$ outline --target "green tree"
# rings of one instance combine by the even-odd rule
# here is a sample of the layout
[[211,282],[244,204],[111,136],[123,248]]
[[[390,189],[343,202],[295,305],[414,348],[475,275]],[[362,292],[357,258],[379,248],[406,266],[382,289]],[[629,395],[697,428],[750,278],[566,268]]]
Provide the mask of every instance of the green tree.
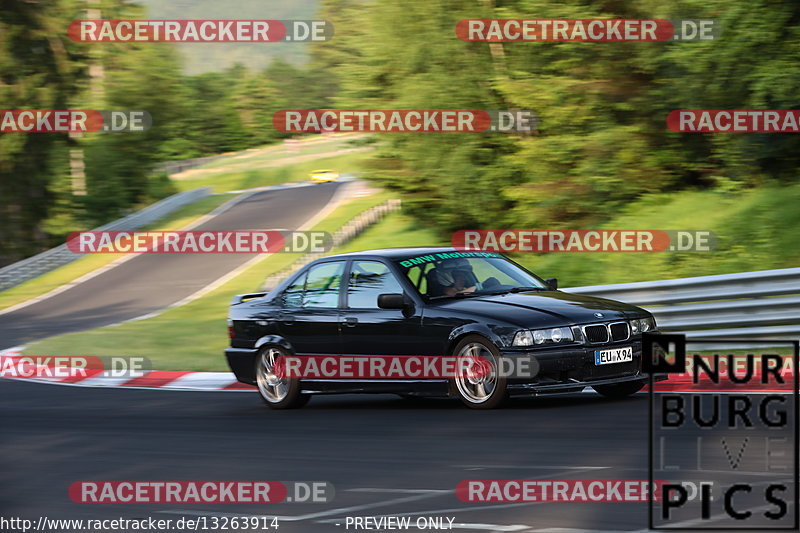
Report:
[[[0,4],[0,109],[65,109],[78,88],[85,73],[85,63],[79,49],[67,37],[64,29],[77,11],[77,2],[70,0],[45,0],[35,3],[18,0],[3,0]],[[7,263],[38,251],[52,243],[39,225],[53,208],[57,199],[69,194],[68,169],[65,165],[69,141],[66,134],[0,132],[0,260],[0,264]],[[69,218],[69,212],[64,210],[65,218]]]
[[[689,134],[668,132],[665,119],[671,110],[693,108],[709,109],[796,108],[800,71],[796,59],[800,44],[800,4],[742,0],[638,0],[623,3],[604,0],[511,0],[500,2],[470,0],[411,2],[400,5],[387,1],[328,0],[323,3],[341,37],[341,27],[352,31],[342,41],[314,51],[317,63],[332,69],[342,90],[337,100],[339,107],[402,108],[532,109],[539,117],[536,135],[385,134],[373,166],[376,179],[404,193],[412,209],[445,230],[474,226],[491,227],[513,226],[580,227],[595,223],[641,195],[687,188],[709,188],[719,184],[749,186],[771,179],[796,180],[800,137],[786,134]],[[458,41],[453,31],[457,21],[466,18],[715,18],[723,24],[721,39],[699,42],[555,42],[475,43]]]

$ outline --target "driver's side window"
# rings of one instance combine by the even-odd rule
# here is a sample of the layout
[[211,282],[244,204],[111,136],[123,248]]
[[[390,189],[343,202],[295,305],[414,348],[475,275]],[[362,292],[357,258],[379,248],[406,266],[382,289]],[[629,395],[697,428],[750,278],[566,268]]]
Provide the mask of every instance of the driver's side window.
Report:
[[378,309],[377,299],[380,294],[391,293],[403,293],[403,288],[386,264],[378,261],[368,261],[354,261],[351,268],[350,277],[347,292],[347,307],[353,309]]

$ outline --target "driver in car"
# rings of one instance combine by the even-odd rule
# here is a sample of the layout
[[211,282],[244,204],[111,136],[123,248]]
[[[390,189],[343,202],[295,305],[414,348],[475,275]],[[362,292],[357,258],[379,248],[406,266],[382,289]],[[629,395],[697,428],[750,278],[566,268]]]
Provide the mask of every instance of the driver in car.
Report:
[[477,288],[471,266],[466,259],[457,259],[444,262],[437,270],[436,274],[438,283],[441,285],[443,294],[450,296],[459,293],[469,293],[474,292]]

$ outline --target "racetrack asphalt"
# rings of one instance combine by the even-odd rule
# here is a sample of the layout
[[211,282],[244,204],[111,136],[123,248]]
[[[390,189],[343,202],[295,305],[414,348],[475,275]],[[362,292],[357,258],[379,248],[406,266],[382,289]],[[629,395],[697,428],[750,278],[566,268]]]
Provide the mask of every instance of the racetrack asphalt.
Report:
[[[5,516],[84,518],[141,517],[173,518],[201,516],[205,513],[234,516],[258,514],[280,515],[280,532],[341,531],[347,515],[409,514],[455,517],[456,523],[492,525],[465,529],[492,531],[524,531],[555,527],[612,531],[641,529],[646,526],[646,503],[525,504],[464,503],[456,499],[452,489],[463,479],[601,479],[606,478],[647,479],[647,396],[616,402],[587,394],[556,398],[514,401],[508,409],[486,412],[468,410],[453,400],[406,400],[391,395],[314,397],[303,410],[273,411],[262,405],[255,392],[219,393],[172,392],[155,390],[91,389],[4,380],[0,382],[2,471],[0,503]],[[74,480],[161,480],[234,480],[329,481],[337,488],[334,502],[224,505],[96,505],[72,503],[66,491]]]
[[[0,350],[59,334],[96,328],[135,318],[164,308],[189,296],[257,255],[251,254],[141,254],[64,291],[22,308],[0,315]],[[296,187],[258,192],[244,199],[192,230],[296,229],[325,207],[342,183],[327,183],[313,186]]]
[[[133,518],[180,519],[278,516],[281,532],[354,531],[345,527],[347,517],[380,516],[449,517],[460,531],[544,531],[647,531],[647,503],[472,503],[459,501],[453,490],[460,481],[479,479],[601,479],[646,480],[648,476],[648,400],[645,394],[614,402],[591,393],[513,401],[505,410],[473,411],[452,400],[406,400],[389,395],[315,396],[303,410],[273,411],[263,405],[255,392],[186,392],[85,388],[5,380],[0,382],[0,508],[3,516],[87,519]],[[335,485],[335,499],[326,503],[221,504],[81,504],[70,501],[67,487],[79,480],[220,480],[327,481]]]

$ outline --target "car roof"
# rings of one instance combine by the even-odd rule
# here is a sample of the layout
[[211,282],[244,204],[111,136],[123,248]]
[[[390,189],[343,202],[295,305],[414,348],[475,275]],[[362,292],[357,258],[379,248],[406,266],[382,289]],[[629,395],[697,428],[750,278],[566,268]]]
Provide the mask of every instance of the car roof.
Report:
[[335,258],[380,257],[391,259],[396,259],[436,253],[452,253],[462,251],[451,247],[417,247],[415,248],[392,248],[376,249],[338,254],[331,255],[324,258],[325,260]]

